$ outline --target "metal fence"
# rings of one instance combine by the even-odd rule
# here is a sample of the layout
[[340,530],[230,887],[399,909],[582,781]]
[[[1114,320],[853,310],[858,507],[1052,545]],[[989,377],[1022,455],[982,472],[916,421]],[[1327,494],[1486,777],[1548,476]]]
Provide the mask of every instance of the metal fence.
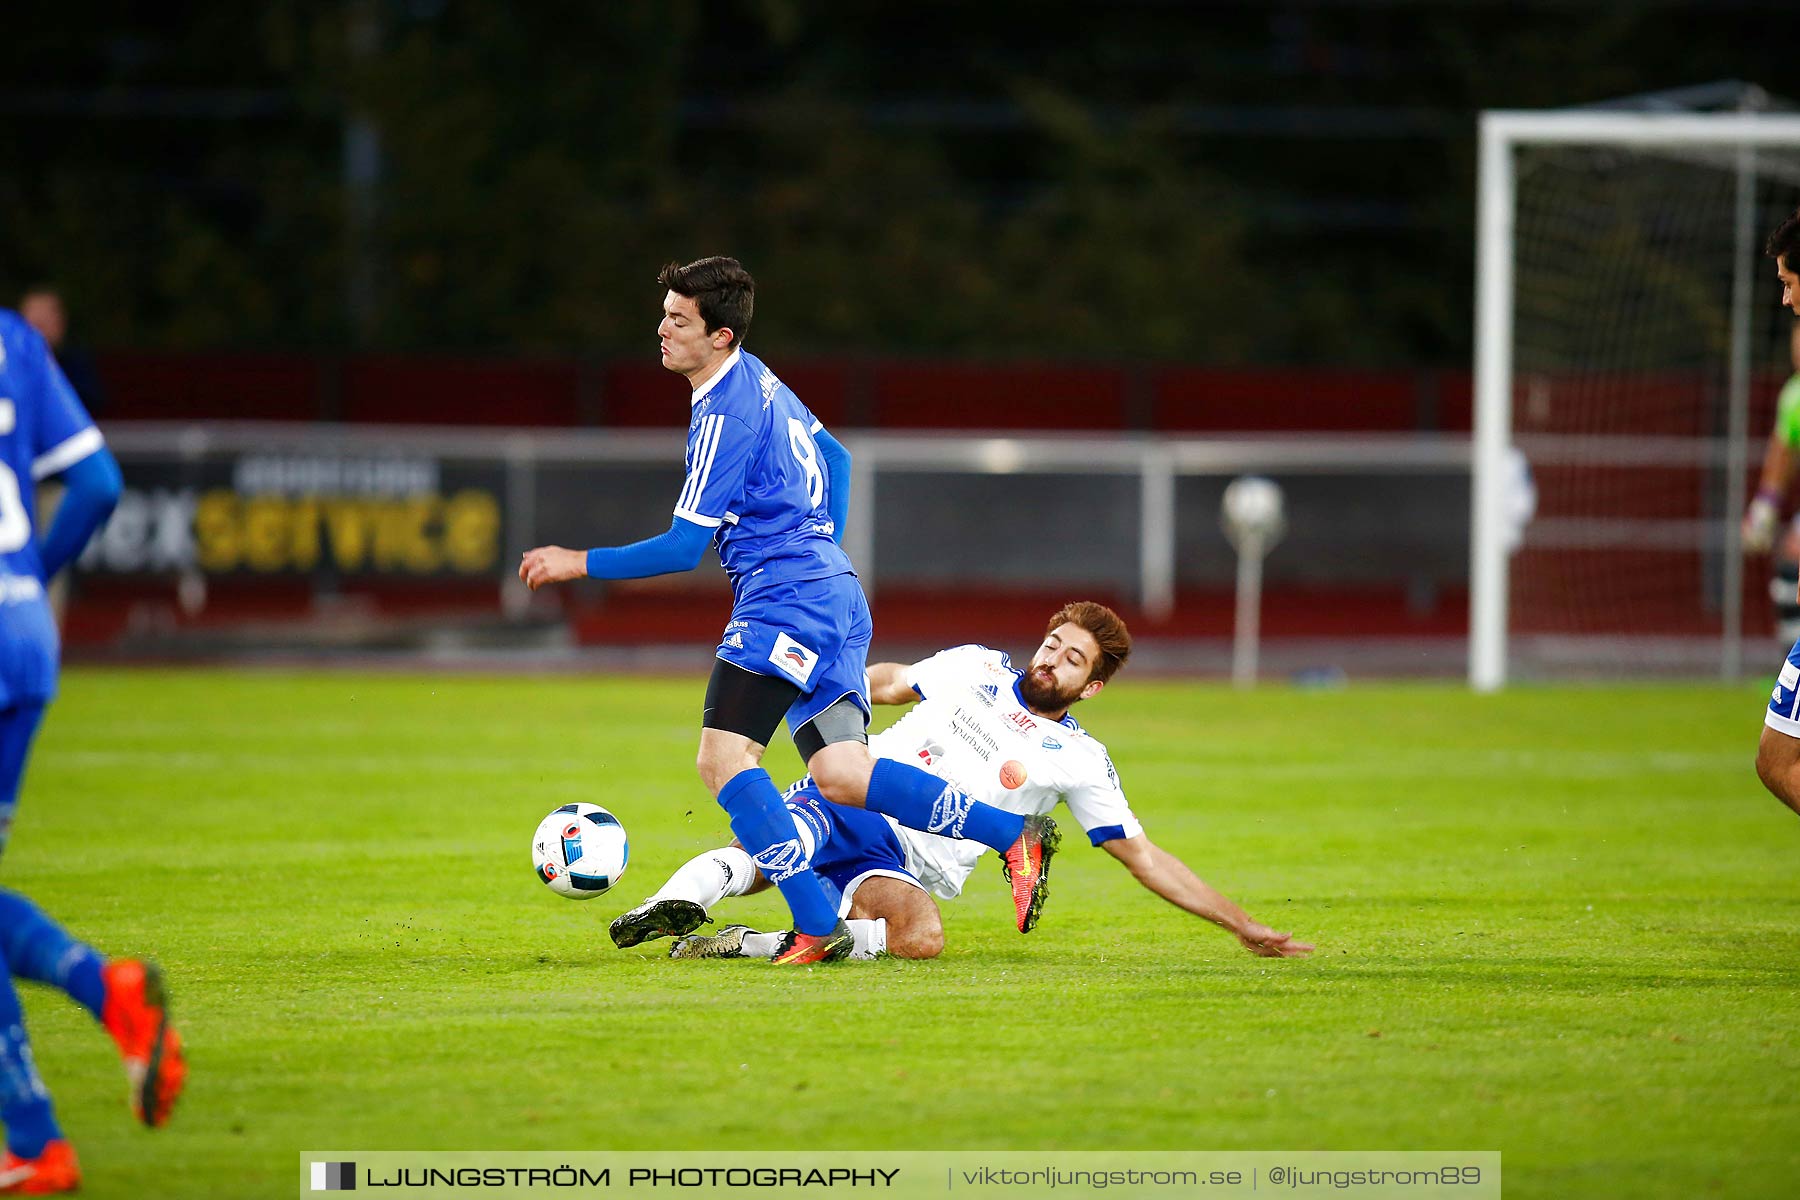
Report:
[[[1125,435],[1042,437],[851,433],[842,436],[855,462],[846,544],[872,594],[885,584],[1099,586],[1136,598],[1153,619],[1170,614],[1180,587],[1231,585],[1234,560],[1218,524],[1218,497],[1231,477],[1254,472],[1276,478],[1287,489],[1290,535],[1268,565],[1268,586],[1395,583],[1426,590],[1464,584],[1468,560],[1468,440],[1460,436],[1291,435],[1189,438]],[[319,580],[491,578],[507,611],[523,611],[529,600],[513,577],[519,551],[537,544],[614,545],[664,529],[681,483],[682,440],[679,431],[493,430],[304,424],[115,422],[106,433],[126,472],[128,497],[81,562],[85,571],[118,576],[199,576],[215,587],[257,577],[309,576]]]

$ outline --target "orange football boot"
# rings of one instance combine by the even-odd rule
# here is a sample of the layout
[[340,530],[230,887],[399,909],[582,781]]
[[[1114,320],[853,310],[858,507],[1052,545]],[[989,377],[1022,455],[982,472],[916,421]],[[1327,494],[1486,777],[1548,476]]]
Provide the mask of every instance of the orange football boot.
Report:
[[1054,821],[1044,815],[1027,816],[1020,838],[1002,855],[1002,869],[1010,885],[1014,901],[1017,927],[1021,933],[1030,933],[1038,922],[1047,894],[1047,876],[1050,859],[1060,847],[1061,835]]
[[119,1047],[131,1087],[131,1104],[134,1115],[153,1129],[165,1123],[184,1087],[186,1068],[181,1038],[169,1020],[167,995],[159,968],[136,958],[110,961],[102,970],[106,993],[101,1020]]
[[47,1143],[40,1155],[31,1159],[20,1158],[9,1151],[0,1156],[0,1195],[46,1195],[73,1192],[79,1188],[81,1177],[76,1155],[68,1141],[58,1138]]
[[787,932],[771,960],[776,965],[808,965],[846,958],[854,950],[854,938],[847,924],[841,918],[829,933],[822,935],[809,935],[793,930]]

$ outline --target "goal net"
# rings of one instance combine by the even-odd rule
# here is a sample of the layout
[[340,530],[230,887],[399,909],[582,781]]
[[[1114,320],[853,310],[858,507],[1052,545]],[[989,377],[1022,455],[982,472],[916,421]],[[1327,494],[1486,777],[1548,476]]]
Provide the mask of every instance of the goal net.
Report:
[[[1788,373],[1790,315],[1780,308],[1773,264],[1761,257],[1766,233],[1800,205],[1800,116],[1570,112],[1487,114],[1483,119],[1477,339],[1470,678],[1476,688],[1495,688],[1509,678],[1620,677],[1653,673],[1738,675],[1746,662],[1774,661],[1767,558],[1744,560],[1736,524],[1751,491],[1776,392]],[[1520,530],[1522,478],[1518,455],[1529,465],[1536,512]]]

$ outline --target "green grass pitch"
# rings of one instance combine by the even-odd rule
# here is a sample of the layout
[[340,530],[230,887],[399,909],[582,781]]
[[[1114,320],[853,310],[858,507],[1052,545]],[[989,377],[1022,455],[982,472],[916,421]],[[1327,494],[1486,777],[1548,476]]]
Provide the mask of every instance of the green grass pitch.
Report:
[[[761,1148],[1487,1149],[1503,1151],[1507,1196],[1788,1196],[1800,1171],[1800,820],[1762,792],[1750,768],[1762,704],[1757,688],[1522,689],[1485,699],[1451,686],[1237,692],[1126,678],[1078,713],[1109,746],[1147,832],[1259,917],[1320,944],[1310,961],[1266,961],[1149,894],[1077,832],[1065,846],[1042,927],[1027,938],[1013,932],[998,867],[984,864],[964,900],[946,905],[944,958],[782,971],[760,963],[669,962],[658,943],[618,952],[604,926],[692,854],[728,837],[691,768],[702,680],[71,671],[39,741],[1,877],[108,953],[151,953],[167,967],[191,1050],[192,1087],[172,1126],[155,1134],[130,1125],[111,1043],[60,995],[24,987],[36,1052],[97,1197],[290,1195],[298,1150]],[[582,904],[552,896],[530,872],[527,836],[551,807],[580,799],[612,807],[632,834],[632,867],[615,894]],[[778,901],[761,896],[723,911],[773,928]],[[797,770],[785,743],[769,759],[778,780]]]

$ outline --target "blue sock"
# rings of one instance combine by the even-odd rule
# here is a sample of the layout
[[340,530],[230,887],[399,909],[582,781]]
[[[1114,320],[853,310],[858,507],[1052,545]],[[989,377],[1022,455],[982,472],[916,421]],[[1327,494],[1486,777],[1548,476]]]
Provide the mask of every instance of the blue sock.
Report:
[[61,989],[99,1020],[104,1002],[104,987],[101,971],[105,961],[95,950],[74,939],[26,898],[14,892],[0,890],[0,952],[11,976],[44,983]]
[[766,770],[755,768],[736,774],[719,792],[718,801],[728,814],[732,831],[766,877],[776,884],[791,910],[796,931],[815,936],[829,933],[836,925],[837,913],[811,869],[810,857],[798,833],[793,819]]
[[31,1056],[17,994],[10,977],[0,978],[0,1122],[4,1123],[7,1149],[23,1158],[34,1158],[40,1155],[48,1142],[63,1136],[55,1121],[48,1092],[38,1074]]
[[1003,853],[1019,838],[1024,826],[1024,817],[977,801],[921,768],[889,759],[877,758],[864,803],[868,809],[891,817],[907,827],[946,836],[975,840]]

